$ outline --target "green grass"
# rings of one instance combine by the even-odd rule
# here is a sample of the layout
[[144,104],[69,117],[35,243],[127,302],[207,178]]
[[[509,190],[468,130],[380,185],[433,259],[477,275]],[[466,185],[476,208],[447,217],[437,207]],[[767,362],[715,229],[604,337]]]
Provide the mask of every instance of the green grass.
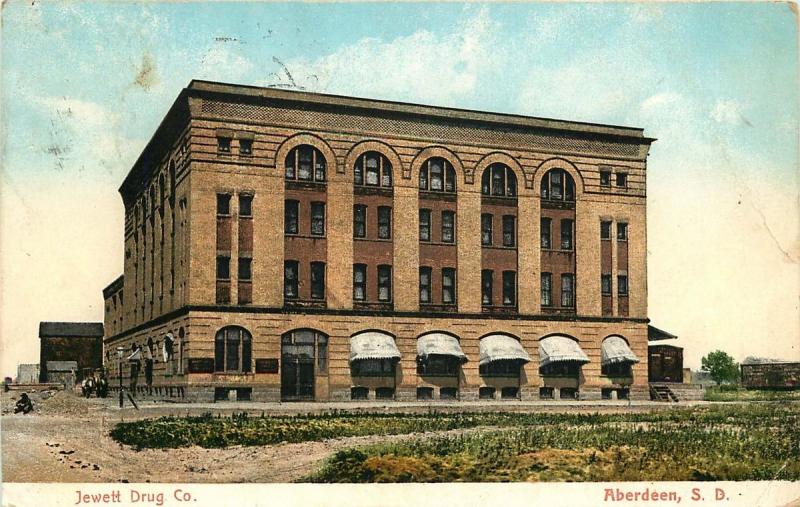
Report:
[[754,406],[717,406],[650,414],[632,414],[622,418],[612,415],[600,415],[582,419],[553,414],[549,424],[529,425],[489,432],[415,440],[340,451],[329,458],[318,472],[303,480],[314,482],[583,481],[716,480],[800,480],[800,406],[791,404],[771,404]]
[[749,390],[736,386],[725,386],[717,387],[713,386],[706,388],[704,398],[706,401],[725,402],[748,401],[800,401],[800,390],[769,390],[753,389]]

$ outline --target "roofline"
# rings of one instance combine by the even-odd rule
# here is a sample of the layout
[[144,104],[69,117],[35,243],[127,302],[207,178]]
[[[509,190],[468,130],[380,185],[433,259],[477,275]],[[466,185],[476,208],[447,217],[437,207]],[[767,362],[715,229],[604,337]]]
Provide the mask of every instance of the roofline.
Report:
[[195,79],[192,79],[185,90],[229,94],[292,101],[366,109],[376,109],[384,111],[422,116],[434,116],[446,118],[497,124],[502,124],[626,137],[633,138],[649,144],[657,139],[644,136],[644,128],[566,120],[506,113],[489,112],[470,109],[435,106],[424,104],[311,92],[281,89]]
[[122,285],[124,281],[124,274],[121,274],[114,280],[107,285],[102,291],[105,299],[106,298],[113,293],[122,288]]

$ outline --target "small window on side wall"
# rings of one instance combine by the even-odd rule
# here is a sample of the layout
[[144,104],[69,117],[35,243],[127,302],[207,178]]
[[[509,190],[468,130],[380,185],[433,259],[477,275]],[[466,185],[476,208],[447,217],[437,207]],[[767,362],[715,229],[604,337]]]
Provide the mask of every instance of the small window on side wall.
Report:
[[618,223],[617,226],[617,239],[621,241],[626,241],[628,238],[628,224],[626,223]]
[[627,178],[627,174],[625,173],[616,173],[616,186],[620,188],[627,188],[628,179]]
[[231,137],[218,137],[217,140],[218,148],[218,152],[223,153],[230,153],[231,149]]
[[253,139],[239,139],[239,153],[242,155],[251,155],[252,153]]
[[605,187],[610,187],[611,185],[611,171],[609,170],[600,170],[600,186]]
[[231,194],[217,194],[217,215],[222,216],[226,216],[230,215],[230,206]]
[[239,217],[252,217],[252,206],[253,196],[248,194],[239,194]]
[[364,264],[355,264],[353,267],[353,297],[354,301],[366,301],[366,276],[367,266]]

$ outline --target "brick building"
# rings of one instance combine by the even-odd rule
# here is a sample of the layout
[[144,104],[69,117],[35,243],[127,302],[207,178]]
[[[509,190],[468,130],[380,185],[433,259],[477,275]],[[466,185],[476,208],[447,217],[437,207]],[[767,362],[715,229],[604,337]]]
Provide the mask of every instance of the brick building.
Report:
[[193,399],[344,400],[353,398],[434,399],[502,399],[647,397],[646,157],[652,140],[639,129],[195,81],[180,94],[119,189],[125,206],[125,274],[106,289],[106,350],[141,348],[151,360],[154,392]]
[[82,374],[84,370],[94,370],[102,367],[102,355],[104,330],[103,323],[79,322],[40,322],[39,330],[40,344],[40,382],[58,382],[67,384],[82,380]]

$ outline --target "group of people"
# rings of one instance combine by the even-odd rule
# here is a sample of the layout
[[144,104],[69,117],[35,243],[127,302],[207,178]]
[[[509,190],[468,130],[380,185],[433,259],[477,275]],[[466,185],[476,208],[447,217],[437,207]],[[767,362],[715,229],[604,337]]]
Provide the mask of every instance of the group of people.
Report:
[[108,394],[109,385],[104,373],[101,373],[99,377],[93,374],[92,376],[88,376],[82,381],[81,388],[83,396],[87,398],[94,394],[99,398],[106,398]]

